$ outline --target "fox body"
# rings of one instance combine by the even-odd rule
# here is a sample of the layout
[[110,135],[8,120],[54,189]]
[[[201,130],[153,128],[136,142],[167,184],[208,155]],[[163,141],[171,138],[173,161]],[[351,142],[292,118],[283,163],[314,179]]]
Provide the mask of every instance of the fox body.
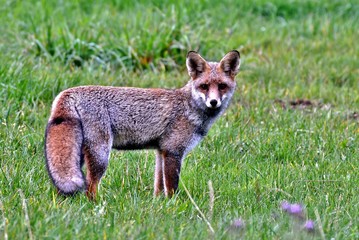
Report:
[[[50,117],[47,125],[45,137],[45,151],[47,167],[50,176],[59,193],[68,196],[85,189],[89,199],[95,199],[97,187],[108,165],[110,150],[114,148],[120,150],[149,149],[156,149],[156,160],[154,190],[154,194],[159,195],[162,191],[167,196],[172,196],[178,187],[181,165],[184,156],[204,137],[215,120],[227,107],[235,88],[236,84],[234,79],[239,70],[240,60],[239,52],[234,50],[225,55],[219,63],[207,62],[197,53],[192,51],[188,53],[186,63],[191,79],[183,88],[171,90],[161,89],[147,89],[123,87],[83,86],[68,89],[60,93],[54,100]],[[86,177],[81,170],[82,165],[86,164]]]

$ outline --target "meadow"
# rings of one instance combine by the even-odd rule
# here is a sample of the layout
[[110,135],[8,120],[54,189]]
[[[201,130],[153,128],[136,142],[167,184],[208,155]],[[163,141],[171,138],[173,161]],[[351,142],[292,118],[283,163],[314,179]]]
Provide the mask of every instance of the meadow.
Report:
[[[233,0],[167,1],[128,1],[112,0],[98,1],[26,1],[0,0],[0,239],[359,239],[359,30],[359,2],[354,0],[271,0],[237,1]],[[185,66],[186,52],[195,50],[208,60],[220,60],[224,54],[233,49],[240,50],[242,62],[234,98],[227,112],[214,125],[205,139],[184,160],[178,193],[171,199],[153,197],[154,151],[112,151],[109,167],[102,181],[96,202],[89,202],[84,193],[68,199],[57,195],[46,171],[44,155],[44,133],[52,101],[58,93],[67,88],[82,85],[94,85],[177,88],[183,86],[189,79]],[[284,201],[300,204],[302,208],[299,216],[283,208]],[[306,220],[313,220],[315,229],[309,231],[304,226]]]

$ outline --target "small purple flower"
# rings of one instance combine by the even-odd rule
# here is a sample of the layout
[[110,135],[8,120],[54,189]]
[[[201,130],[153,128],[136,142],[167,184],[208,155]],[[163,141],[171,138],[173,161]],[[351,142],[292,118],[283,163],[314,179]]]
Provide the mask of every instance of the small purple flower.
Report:
[[302,205],[295,203],[296,204],[291,204],[290,206],[289,213],[296,216],[302,216],[303,212],[303,208]]
[[304,225],[303,227],[306,231],[310,232],[314,232],[315,226],[314,222],[312,221],[314,220],[307,220]]
[[285,201],[284,200],[281,204],[281,207],[283,211],[289,212],[291,205],[289,202]]
[[286,212],[293,216],[301,218],[303,218],[303,208],[301,204],[296,203],[292,204],[286,201],[283,201],[281,204],[281,209]]
[[233,228],[240,229],[244,228],[245,224],[243,220],[241,218],[237,218],[239,219],[236,219],[233,221],[232,226]]

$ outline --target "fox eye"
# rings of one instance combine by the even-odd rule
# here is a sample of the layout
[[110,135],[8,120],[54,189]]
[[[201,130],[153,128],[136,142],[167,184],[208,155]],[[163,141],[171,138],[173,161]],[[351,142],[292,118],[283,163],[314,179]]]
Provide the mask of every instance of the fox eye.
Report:
[[225,90],[227,87],[227,85],[222,83],[218,85],[218,89],[221,90]]
[[200,86],[199,84],[199,88],[202,90],[207,91],[209,88],[208,84],[201,84]]

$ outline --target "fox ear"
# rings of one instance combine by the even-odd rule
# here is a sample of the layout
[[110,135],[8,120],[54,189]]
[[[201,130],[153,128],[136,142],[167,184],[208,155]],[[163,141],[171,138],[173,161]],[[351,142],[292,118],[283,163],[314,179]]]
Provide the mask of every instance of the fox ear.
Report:
[[207,64],[206,60],[201,57],[198,53],[194,51],[191,51],[187,53],[186,64],[188,72],[192,79],[196,79],[198,76],[204,72]]
[[240,53],[236,50],[232,50],[223,57],[219,64],[223,72],[229,75],[230,77],[234,78],[237,74],[239,72],[240,62]]

